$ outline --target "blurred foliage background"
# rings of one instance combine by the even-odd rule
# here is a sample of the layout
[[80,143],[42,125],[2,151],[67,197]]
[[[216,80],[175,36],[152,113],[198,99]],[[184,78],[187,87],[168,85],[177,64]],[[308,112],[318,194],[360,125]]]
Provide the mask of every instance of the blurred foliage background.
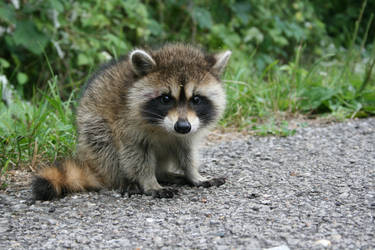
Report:
[[[255,74],[262,71],[270,64],[277,60],[282,63],[288,62],[294,57],[296,48],[301,44],[304,48],[304,56],[300,59],[307,64],[333,50],[337,53],[349,47],[363,1],[349,0],[316,0],[312,1],[298,0],[293,1],[289,0],[169,0],[163,1],[119,0],[91,0],[87,1],[65,0],[6,0],[0,2],[0,74],[5,75],[10,82],[24,98],[32,98],[35,87],[45,88],[52,75],[56,75],[61,93],[67,96],[70,91],[84,82],[91,71],[100,63],[126,53],[136,46],[156,46],[169,41],[180,41],[198,44],[211,51],[230,49],[234,52],[234,61],[240,61],[243,68],[252,68]],[[365,48],[374,40],[375,25],[372,21],[375,5],[375,1],[368,1],[355,41],[356,46]]]

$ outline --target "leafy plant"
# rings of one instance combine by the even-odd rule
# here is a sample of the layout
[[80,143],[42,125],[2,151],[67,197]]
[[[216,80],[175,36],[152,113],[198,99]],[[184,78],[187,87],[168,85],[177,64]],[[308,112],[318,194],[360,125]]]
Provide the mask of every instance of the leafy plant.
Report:
[[[330,23],[331,13],[321,8],[324,4],[330,11],[335,8],[358,15],[361,6],[356,3],[346,5],[341,9],[330,2],[297,0],[292,3],[286,0],[252,1],[236,0],[214,1],[201,0],[183,1],[170,0],[165,1],[116,0],[68,1],[56,0],[46,1],[30,0],[28,1],[4,1],[0,3],[0,47],[1,45],[0,58],[11,65],[2,69],[9,80],[19,91],[20,95],[31,99],[33,86],[44,88],[50,77],[48,67],[43,57],[43,53],[47,54],[56,75],[58,75],[60,91],[65,97],[69,96],[70,91],[83,83],[93,69],[99,64],[126,52],[135,47],[143,45],[155,46],[166,41],[181,41],[197,43],[212,50],[218,50],[226,47],[236,52],[237,60],[246,61],[251,56],[251,66],[260,72],[276,60],[284,64],[293,58],[296,47],[303,43],[307,57],[300,58],[306,63],[316,56],[321,57],[333,40],[338,47],[345,42],[327,34],[327,30],[339,29],[343,27],[354,28],[352,18],[331,19],[340,21]],[[369,39],[373,38],[372,25],[370,22],[368,28]],[[364,11],[363,22],[369,21],[369,11]],[[363,35],[363,27],[359,26],[359,35]],[[370,9],[374,4],[367,3]],[[322,20],[328,20],[326,26]]]

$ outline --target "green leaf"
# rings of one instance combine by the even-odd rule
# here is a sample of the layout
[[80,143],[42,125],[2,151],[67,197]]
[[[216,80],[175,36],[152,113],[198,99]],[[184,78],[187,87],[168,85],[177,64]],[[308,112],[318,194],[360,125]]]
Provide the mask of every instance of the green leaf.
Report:
[[16,44],[16,45],[20,45],[24,47],[33,53],[38,55],[42,53],[48,42],[48,39],[46,35],[38,30],[36,26],[30,21],[17,21],[16,28],[16,29],[13,35],[14,40]]
[[122,2],[122,5],[124,8],[129,17],[132,19],[139,20],[137,21],[147,20],[148,14],[148,12],[146,6],[138,0],[126,0]]
[[78,55],[77,64],[80,66],[84,65],[88,65],[92,64],[92,59],[86,55],[84,54],[80,54]]
[[203,8],[198,7],[194,7],[194,8],[191,14],[192,14],[192,18],[196,21],[199,27],[204,28],[210,28],[212,25],[213,24],[212,19],[210,12]]
[[150,30],[153,35],[158,36],[162,35],[163,33],[163,27],[158,22],[154,20],[150,20],[149,24],[148,25],[148,29]]
[[52,8],[56,10],[58,13],[59,11],[59,13],[64,11],[64,5],[58,0],[49,0],[49,2]]
[[255,27],[251,27],[250,29],[245,32],[245,34],[244,41],[247,42],[255,40],[257,44],[262,42],[264,38],[263,34],[259,31],[259,29]]
[[8,68],[10,65],[10,63],[6,60],[2,58],[0,58],[0,64],[2,68]]
[[289,44],[288,40],[284,37],[282,35],[280,30],[278,29],[273,29],[269,31],[269,34],[271,38],[272,38],[274,42],[281,46],[281,47]]
[[82,24],[83,23],[85,27],[91,26],[96,28],[100,28],[105,26],[110,25],[110,22],[105,15],[99,14],[95,15],[90,15],[82,19]]
[[315,86],[317,87],[307,88],[306,89],[302,95],[302,110],[307,111],[314,110],[320,107],[321,105],[331,106],[334,104],[328,105],[326,103],[326,101],[330,100],[333,96],[337,94],[337,90],[328,88],[321,86]]
[[230,30],[225,26],[222,24],[218,24],[220,25],[214,25],[211,30],[212,32],[213,33],[220,38],[223,42],[225,44],[229,47],[237,47],[241,42],[241,38],[235,33]]
[[15,23],[16,21],[16,16],[14,10],[14,9],[10,4],[0,3],[0,20],[3,20],[9,23]]
[[126,44],[125,39],[123,39],[119,37],[109,33],[107,35],[106,33],[103,37],[106,42],[106,46],[109,48],[113,46],[114,47],[117,49],[123,49],[123,50],[127,49],[127,45]]
[[245,1],[243,2],[237,2],[233,4],[230,5],[231,8],[236,15],[241,21],[244,25],[248,24],[251,17],[250,10],[251,12],[251,5],[249,2]]
[[17,80],[20,85],[24,85],[28,80],[28,76],[24,73],[22,72],[18,72],[17,75]]

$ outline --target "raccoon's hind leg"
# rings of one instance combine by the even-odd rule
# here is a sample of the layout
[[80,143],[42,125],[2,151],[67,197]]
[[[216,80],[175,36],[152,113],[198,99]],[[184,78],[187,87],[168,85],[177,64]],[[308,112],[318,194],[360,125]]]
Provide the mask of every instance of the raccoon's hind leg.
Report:
[[157,179],[160,183],[165,184],[170,184],[185,185],[189,185],[191,184],[184,174],[175,173],[171,172],[165,172],[157,174]]

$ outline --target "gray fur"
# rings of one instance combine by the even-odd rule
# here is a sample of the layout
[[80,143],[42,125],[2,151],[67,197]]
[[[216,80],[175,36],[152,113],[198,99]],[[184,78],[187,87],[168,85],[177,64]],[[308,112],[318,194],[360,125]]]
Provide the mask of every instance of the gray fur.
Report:
[[[187,183],[197,186],[204,184],[204,186],[214,185],[199,174],[199,167],[198,148],[200,142],[209,128],[213,126],[223,113],[225,105],[225,97],[222,83],[218,80],[231,54],[207,55],[194,47],[178,44],[172,44],[155,51],[134,50],[127,59],[113,64],[90,80],[90,87],[85,90],[79,104],[77,115],[78,134],[77,157],[80,161],[86,162],[102,181],[105,186],[112,188],[119,188],[130,193],[140,192],[157,197],[172,197],[175,192],[162,187],[158,182]],[[191,96],[197,87],[201,94],[207,94],[214,106],[216,115],[209,126],[199,127],[199,121],[194,113],[184,114],[185,118],[191,120],[193,128],[191,133],[182,136],[173,132],[170,128],[182,112],[168,113],[168,122],[161,117],[157,125],[147,123],[142,117],[140,109],[145,102],[166,90],[172,91],[172,95],[178,96],[179,91],[186,91]],[[181,79],[185,80],[182,85]]]

